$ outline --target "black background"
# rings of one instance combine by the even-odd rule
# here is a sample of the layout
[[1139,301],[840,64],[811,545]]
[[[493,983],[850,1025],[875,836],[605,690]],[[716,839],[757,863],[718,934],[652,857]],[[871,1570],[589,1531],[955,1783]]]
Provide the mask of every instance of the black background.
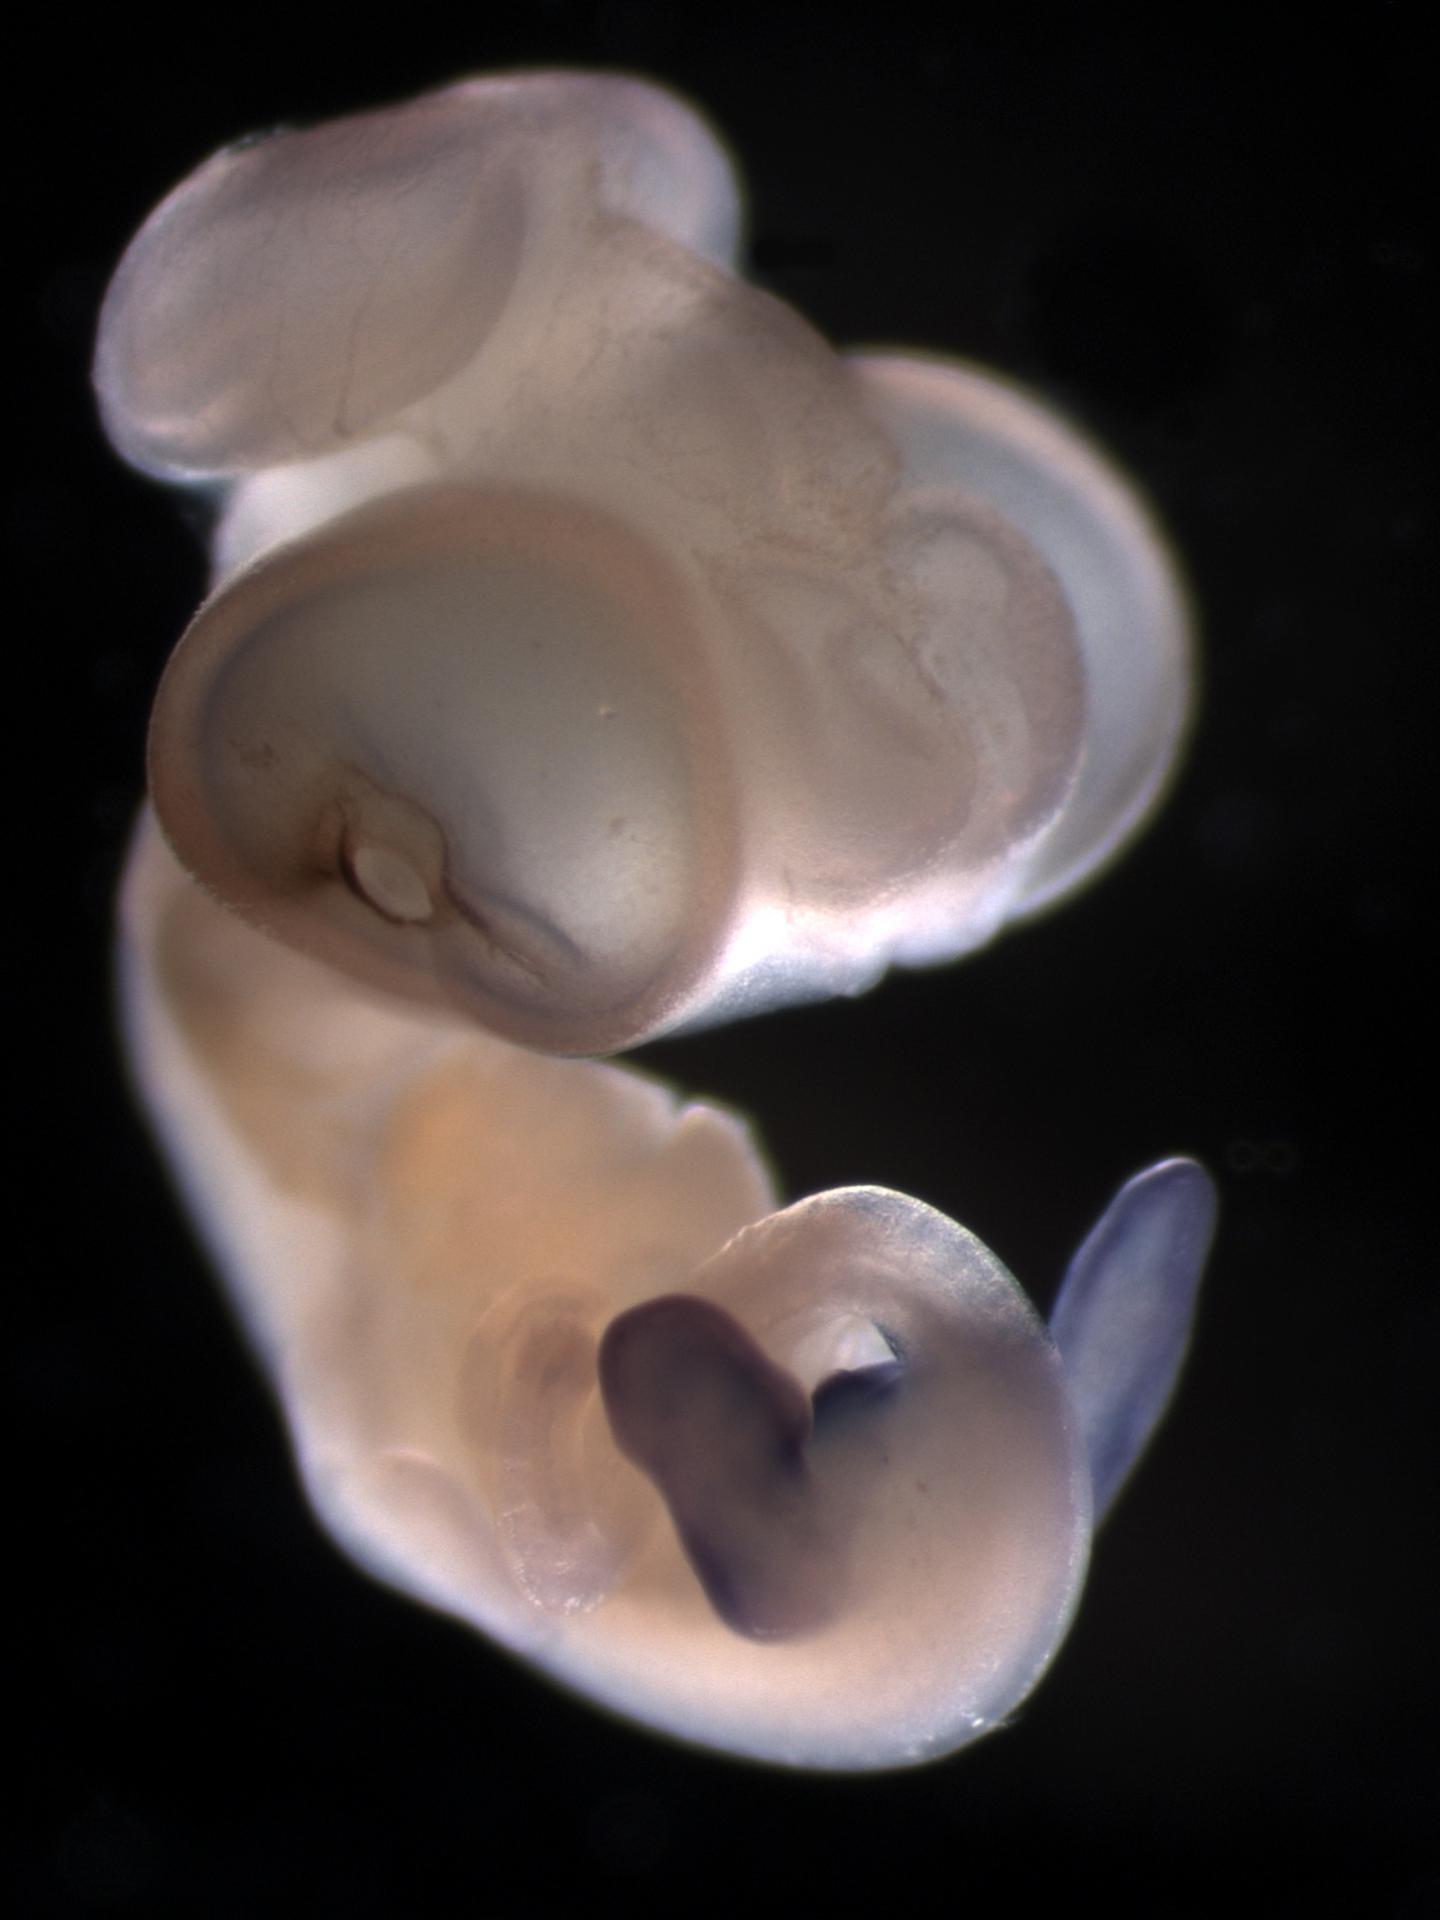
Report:
[[[1430,1242],[1428,952],[1420,915],[1434,692],[1422,590],[1434,572],[1434,518],[1421,484],[1422,384],[1434,345],[1433,263],[1420,225],[1427,111],[1418,10],[1205,12],[879,7],[481,6],[466,25],[413,8],[361,30],[330,8],[198,13],[160,32],[130,11],[104,32],[23,14],[12,68],[11,265],[21,448],[7,493],[8,577],[22,588],[11,658],[10,1077],[19,1125],[7,1399],[20,1425],[9,1478],[20,1531],[17,1739],[28,1782],[16,1865],[23,1913],[465,1913],[521,1916],[616,1900],[651,1911],[879,1901],[890,1911],[1095,1898],[1114,1916],[1437,1912],[1436,1285]],[[177,1213],[119,1077],[106,1003],[109,903],[138,786],[147,696],[201,588],[200,551],[167,499],[108,455],[84,384],[95,307],[121,246],[157,197],[217,144],[263,124],[322,116],[515,62],[619,65],[669,81],[711,111],[747,171],[756,273],[839,341],[908,342],[968,353],[1039,385],[1105,437],[1151,488],[1190,567],[1205,632],[1204,698],[1191,754],[1166,812],[1123,864],[1075,904],[956,969],[894,979],[871,996],[651,1050],[665,1072],[758,1115],[790,1194],[861,1179],[905,1187],[973,1226],[1046,1304],[1066,1254],[1119,1179],[1163,1151],[1197,1151],[1222,1181],[1224,1220],[1183,1397],[1098,1546],[1082,1614],[1051,1675],[1008,1730],[928,1771],[856,1780],[792,1777],[672,1747],[556,1693],[464,1630],[376,1588],[339,1560],[301,1509],[276,1417]]]

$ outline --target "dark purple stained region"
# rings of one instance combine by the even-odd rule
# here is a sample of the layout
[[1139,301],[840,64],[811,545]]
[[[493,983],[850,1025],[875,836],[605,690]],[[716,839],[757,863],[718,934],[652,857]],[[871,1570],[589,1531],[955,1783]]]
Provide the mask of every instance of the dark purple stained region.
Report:
[[816,1629],[830,1617],[838,1600],[838,1553],[804,1454],[812,1425],[810,1401],[797,1379],[773,1363],[732,1315],[699,1297],[677,1294],[658,1297],[617,1316],[602,1338],[598,1359],[600,1385],[613,1436],[621,1451],[647,1474],[664,1498],[684,1551],[716,1613],[736,1632],[759,1641],[786,1638]]

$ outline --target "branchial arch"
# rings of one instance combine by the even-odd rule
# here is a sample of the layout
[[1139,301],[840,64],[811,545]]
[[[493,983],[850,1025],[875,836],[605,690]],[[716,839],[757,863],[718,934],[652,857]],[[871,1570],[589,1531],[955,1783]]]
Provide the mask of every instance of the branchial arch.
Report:
[[157,208],[121,262],[103,311],[95,374],[108,432],[136,465],[219,494],[214,587],[164,674],[122,917],[123,1024],[141,1094],[285,1407],[310,1497],[330,1530],[367,1568],[469,1621],[608,1705],[684,1737],[796,1766],[898,1766],[953,1749],[1003,1717],[1044,1672],[1076,1604],[1093,1526],[1159,1419],[1180,1364],[1214,1205],[1194,1162],[1164,1161],[1124,1187],[1072,1263],[1049,1331],[999,1261],[965,1229],[904,1194],[851,1187],[781,1207],[744,1123],[620,1067],[567,1057],[869,984],[888,966],[950,959],[1084,883],[1148,814],[1173,764],[1190,696],[1186,610],[1161,539],[1128,484],[1065,423],[988,373],[919,356],[844,356],[734,270],[740,198],[728,156],[685,104],[638,80],[547,73],[488,80],[216,155]]

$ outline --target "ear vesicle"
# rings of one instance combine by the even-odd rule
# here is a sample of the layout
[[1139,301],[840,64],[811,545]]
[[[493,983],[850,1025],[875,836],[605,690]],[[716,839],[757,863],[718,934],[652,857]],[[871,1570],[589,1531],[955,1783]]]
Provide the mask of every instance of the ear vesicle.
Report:
[[602,1704],[681,1737],[795,1767],[903,1766],[950,1751],[1004,1719],[1045,1671],[1076,1607],[1092,1534],[1170,1398],[1213,1223],[1213,1189],[1195,1162],[1166,1160],[1124,1186],[1071,1263],[1050,1328],[979,1240],[917,1199],[874,1187],[841,1188],[782,1208],[745,1124],[622,1067],[572,1057],[872,984],[889,966],[950,960],[1084,883],[1144,821],[1173,769],[1191,699],[1185,596],[1145,506],[1103,456],[1039,403],[982,370],[913,355],[838,354],[795,313],[739,276],[740,189],[726,152],[685,103],[637,79],[541,73],[465,82],[408,104],[225,149],[175,190],[147,221],[118,268],[102,314],[95,373],[106,430],[129,461],[216,500],[213,589],[168,664],[151,721],[149,788],[122,899],[122,1020],[141,1095],[283,1406],[309,1496],[332,1535],[370,1571],[471,1623]]

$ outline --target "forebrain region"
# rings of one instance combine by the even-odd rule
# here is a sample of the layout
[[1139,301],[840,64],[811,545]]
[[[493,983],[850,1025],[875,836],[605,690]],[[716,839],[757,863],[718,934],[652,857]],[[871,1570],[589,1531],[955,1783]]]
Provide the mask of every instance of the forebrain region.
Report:
[[589,1054],[870,985],[889,967],[950,960],[1084,884],[1152,809],[1183,735],[1191,679],[1185,602],[1156,529],[1126,481],[1071,426],[991,374],[920,354],[843,354],[737,271],[739,188],[726,152],[689,106],[649,82],[560,72],[470,80],[403,105],[224,149],[161,202],[124,255],[102,309],[95,373],[106,430],[127,460],[212,502],[214,586],[165,670],[149,736],[149,793],[122,895],[124,1036],[143,1102],[283,1406],[308,1495],[331,1534],[370,1572],[473,1625],[603,1705],[683,1739],[799,1768],[882,1769],[945,1754],[1004,1719],[1045,1671],[1076,1607],[1093,1527],[1160,1418],[1180,1364],[1214,1213],[1210,1180],[1192,1160],[1166,1159],[1125,1183],[1072,1261],[1048,1329],[997,1257],[960,1225],[898,1191],[850,1186],[782,1207],[744,1121]]

